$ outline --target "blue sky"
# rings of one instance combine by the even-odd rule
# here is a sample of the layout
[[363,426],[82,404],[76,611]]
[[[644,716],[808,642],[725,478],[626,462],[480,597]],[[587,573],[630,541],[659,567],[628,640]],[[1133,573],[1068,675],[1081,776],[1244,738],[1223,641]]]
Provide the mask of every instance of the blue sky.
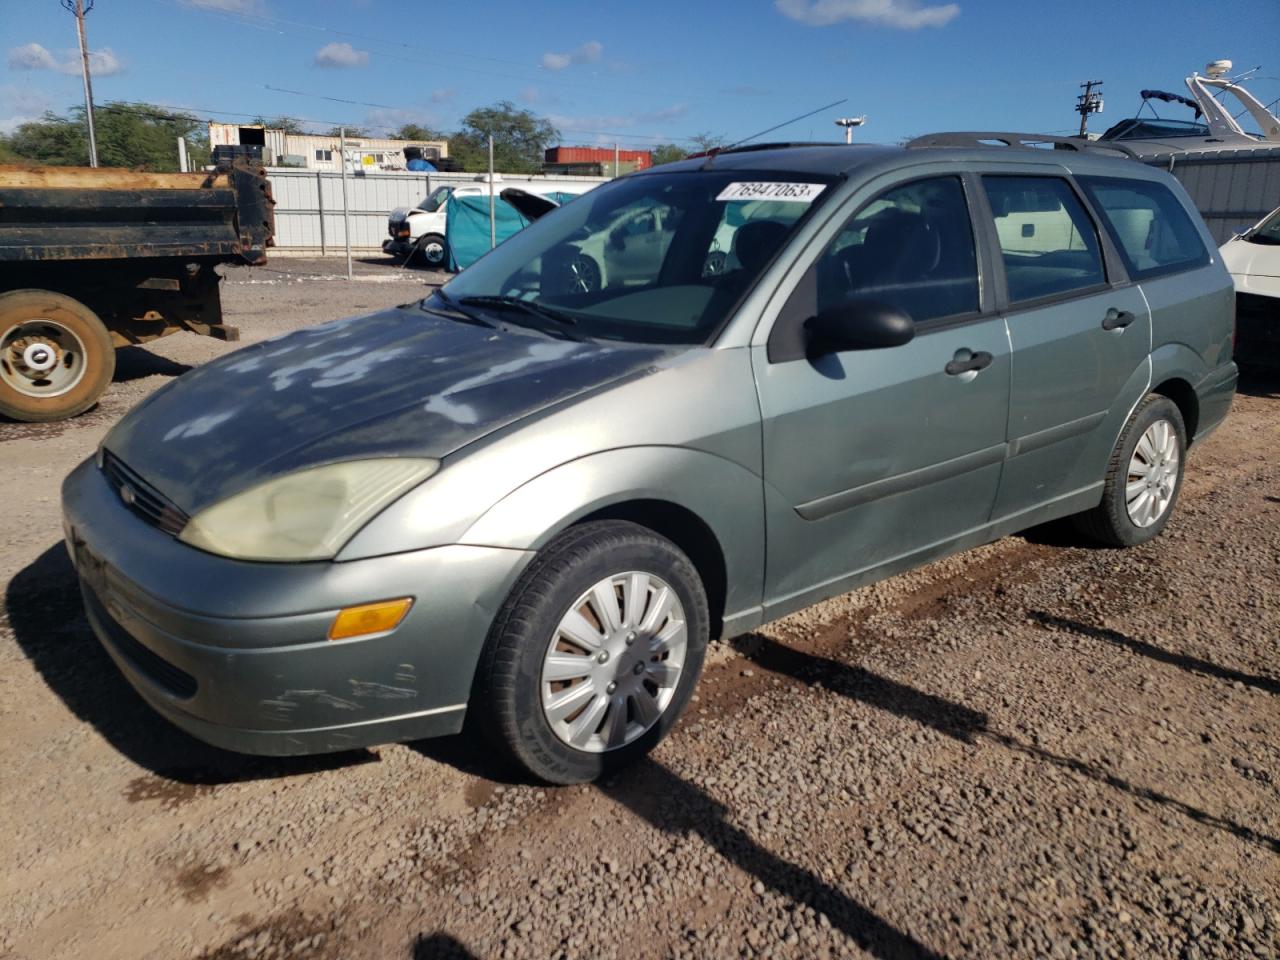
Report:
[[[857,139],[885,142],[940,129],[1009,129],[1068,132],[1079,122],[1072,108],[1080,80],[1103,79],[1107,111],[1090,123],[1097,131],[1136,110],[1144,86],[1185,93],[1181,79],[1213,58],[1231,57],[1239,69],[1263,65],[1253,89],[1267,101],[1280,95],[1279,0],[1166,0],[1160,4],[1122,0],[1049,3],[1030,0],[740,0],[736,2],[565,0],[556,3],[353,0],[99,0],[86,21],[96,66],[94,98],[157,102],[230,123],[257,113],[384,128],[414,119],[449,130],[473,107],[507,99],[553,119],[568,143],[619,142],[632,148],[707,131],[738,139],[842,97],[848,102],[785,128],[769,138],[832,139],[835,116],[865,114],[870,118]],[[0,131],[50,109],[63,111],[81,100],[73,18],[54,0],[0,0]],[[1164,115],[1191,118],[1185,108],[1161,105]]]

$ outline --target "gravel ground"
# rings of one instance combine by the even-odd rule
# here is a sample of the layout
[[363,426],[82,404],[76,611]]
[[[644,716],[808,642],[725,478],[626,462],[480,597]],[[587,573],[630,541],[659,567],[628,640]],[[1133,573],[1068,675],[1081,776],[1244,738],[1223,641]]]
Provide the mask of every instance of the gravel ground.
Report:
[[[639,767],[600,785],[551,790],[523,782],[461,737],[318,758],[255,760],[210,749],[167,726],[134,695],[90,636],[59,539],[56,485],[124,410],[189,366],[225,352],[226,345],[183,335],[122,356],[120,378],[95,412],[53,428],[0,424],[0,481],[17,505],[0,535],[0,824],[8,866],[0,877],[0,958],[195,958],[1124,957],[1277,957],[1280,949],[1280,379],[1245,381],[1229,422],[1191,456],[1179,511],[1162,539],[1134,551],[1086,550],[1057,528],[1034,530],[819,605],[714,650],[696,701],[675,734]],[[343,283],[341,261],[280,260],[265,269],[230,271],[223,301],[247,342],[308,324],[415,298],[432,275],[360,264],[361,283]]]

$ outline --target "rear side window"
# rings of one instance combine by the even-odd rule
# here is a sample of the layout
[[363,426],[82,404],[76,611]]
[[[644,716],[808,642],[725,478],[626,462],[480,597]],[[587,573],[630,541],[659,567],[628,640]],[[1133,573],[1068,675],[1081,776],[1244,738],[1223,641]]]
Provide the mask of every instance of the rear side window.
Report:
[[1167,187],[1159,183],[1113,178],[1081,177],[1080,182],[1099,211],[1124,260],[1131,278],[1140,280],[1154,275],[1193,268],[1208,263],[1209,255],[1194,224],[1182,205]]
[[1003,256],[1010,300],[1017,302],[1064,294],[1106,283],[1099,241],[1093,222],[1067,182],[1055,177],[986,176],[982,180],[992,209]]

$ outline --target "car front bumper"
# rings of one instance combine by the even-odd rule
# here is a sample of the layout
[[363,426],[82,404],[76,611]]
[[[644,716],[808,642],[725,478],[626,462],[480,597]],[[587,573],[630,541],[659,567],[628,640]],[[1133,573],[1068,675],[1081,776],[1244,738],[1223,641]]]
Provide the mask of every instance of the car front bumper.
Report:
[[388,238],[383,242],[382,247],[383,252],[394,256],[403,257],[408,255],[414,249],[414,241],[410,238]]
[[[128,510],[91,460],[75,469],[62,486],[65,533],[93,631],[133,687],[165,718],[203,741],[238,752],[273,755],[321,753],[458,732],[461,727],[478,657],[494,613],[533,554],[524,551],[455,545],[355,561],[277,564],[236,561],[208,554],[177,541]],[[327,632],[340,608],[398,597],[415,598],[410,612],[395,630],[352,640],[328,641]]]

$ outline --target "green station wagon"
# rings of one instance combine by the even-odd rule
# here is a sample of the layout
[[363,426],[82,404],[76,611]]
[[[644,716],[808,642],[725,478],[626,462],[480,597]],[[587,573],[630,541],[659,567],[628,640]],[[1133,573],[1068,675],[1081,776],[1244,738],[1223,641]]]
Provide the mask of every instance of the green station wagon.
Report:
[[[905,146],[777,145],[732,149],[620,178],[542,217],[419,303],[314,327],[249,347],[184,375],[129,413],[64,484],[65,531],[94,631],[131,683],[166,718],[201,739],[240,752],[295,755],[456,733],[467,718],[539,779],[583,782],[648,750],[670,730],[692,694],[710,637],[730,637],[844,591],[1043,522],[1072,515],[1083,533],[1115,547],[1148,542],[1168,523],[1190,449],[1225,418],[1233,395],[1233,284],[1180,185],[1162,171],[1090,150],[1038,150],[949,136]],[[629,262],[624,273],[588,269],[593,250]],[[639,220],[660,238],[616,229]]]

